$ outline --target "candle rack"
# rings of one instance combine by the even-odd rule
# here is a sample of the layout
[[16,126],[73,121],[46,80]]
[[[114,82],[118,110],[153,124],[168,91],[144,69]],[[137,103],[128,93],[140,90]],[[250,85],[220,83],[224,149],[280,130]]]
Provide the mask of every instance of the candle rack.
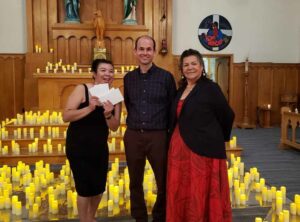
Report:
[[247,68],[244,73],[244,107],[242,123],[237,124],[237,127],[245,129],[252,129],[256,127],[254,124],[250,124],[248,110],[248,79],[249,75],[248,68]]

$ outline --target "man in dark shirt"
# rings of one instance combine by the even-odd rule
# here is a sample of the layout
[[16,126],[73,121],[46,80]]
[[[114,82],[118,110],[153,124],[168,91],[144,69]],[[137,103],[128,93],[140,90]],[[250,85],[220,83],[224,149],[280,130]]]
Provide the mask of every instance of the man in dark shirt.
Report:
[[146,205],[144,200],[143,183],[143,179],[145,163],[147,158],[151,165],[155,176],[157,187],[157,199],[152,211],[153,221],[165,221],[165,191],[167,151],[168,144],[167,139],[169,109],[176,92],[176,87],[174,79],[171,73],[153,64],[153,60],[155,52],[155,40],[149,36],[141,36],[136,40],[134,53],[139,63],[139,67],[131,72],[128,72],[124,78],[124,97],[127,110],[127,128],[124,137],[125,150],[130,179],[131,216],[139,222],[146,222],[148,217]]

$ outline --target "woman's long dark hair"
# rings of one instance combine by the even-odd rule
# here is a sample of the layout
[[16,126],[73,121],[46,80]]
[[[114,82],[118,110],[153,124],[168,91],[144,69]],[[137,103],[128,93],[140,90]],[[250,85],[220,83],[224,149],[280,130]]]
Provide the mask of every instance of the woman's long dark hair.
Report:
[[182,78],[181,79],[178,83],[179,87],[186,87],[187,83],[187,81],[184,75],[183,74],[183,62],[184,58],[191,56],[195,56],[198,60],[200,64],[203,68],[202,74],[198,81],[201,79],[202,80],[208,80],[207,76],[206,78],[206,74],[203,57],[200,52],[194,49],[188,49],[184,51],[183,52],[180,57],[179,64],[179,68],[182,74]]

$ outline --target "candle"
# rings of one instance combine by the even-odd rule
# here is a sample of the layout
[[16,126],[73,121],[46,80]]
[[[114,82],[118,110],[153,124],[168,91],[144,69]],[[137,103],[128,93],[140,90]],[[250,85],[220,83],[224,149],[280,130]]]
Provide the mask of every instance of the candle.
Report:
[[36,197],[35,198],[35,203],[39,206],[41,206],[41,198],[42,197],[38,196]]
[[267,197],[267,191],[268,191],[267,187],[263,187],[262,190],[262,199],[265,203],[266,202],[268,198]]
[[276,187],[272,186],[271,189],[272,195],[272,199],[275,199],[276,197]]
[[255,188],[256,192],[260,192],[261,190],[261,184],[259,183],[255,183]]
[[5,200],[3,196],[0,196],[0,209],[4,209],[5,205],[3,204],[5,204]]
[[72,192],[73,191],[69,190],[67,192],[67,207],[70,208],[72,207]]
[[296,204],[294,203],[290,203],[290,209],[291,215],[296,215],[297,213]]
[[283,210],[283,221],[285,222],[289,222],[289,211],[287,210]]
[[243,206],[246,205],[246,195],[245,194],[241,194],[240,199],[241,206],[242,204]]
[[39,73],[40,73],[40,68],[37,68],[36,72]]
[[286,201],[286,187],[285,186],[281,186],[280,190],[281,190],[283,202],[284,204]]
[[110,200],[108,200],[108,210],[110,213],[113,209],[113,202],[110,198]]
[[50,53],[53,53],[54,50],[52,49],[54,48],[50,48]]
[[5,204],[4,202],[5,206],[5,209],[10,209],[11,207],[11,201],[9,197],[5,198]]
[[33,206],[33,217],[36,218],[38,216],[39,206],[37,203],[34,203]]
[[58,201],[57,200],[53,200],[52,203],[52,212],[53,214],[57,214],[58,212]]
[[35,48],[35,52],[38,53],[39,47],[36,43]]
[[121,74],[124,74],[125,69],[124,66],[121,66]]
[[262,218],[258,217],[256,217],[255,220],[255,222],[262,222]]
[[117,204],[119,203],[119,186],[114,186],[113,197],[114,203]]
[[280,197],[279,196],[276,200],[276,214],[279,215],[282,210],[282,198]]
[[22,205],[20,201],[18,201],[17,203],[16,201],[15,208],[15,214],[19,216],[22,214]]
[[41,53],[42,52],[42,48],[40,47],[38,47],[38,53]]
[[245,63],[245,72],[247,73],[248,72],[248,68],[249,64],[248,58],[247,56]]

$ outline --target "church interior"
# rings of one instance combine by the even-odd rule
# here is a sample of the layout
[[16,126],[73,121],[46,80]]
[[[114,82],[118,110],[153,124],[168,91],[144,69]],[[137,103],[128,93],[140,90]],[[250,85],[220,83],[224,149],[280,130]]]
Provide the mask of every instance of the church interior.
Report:
[[[78,211],[76,207],[76,194],[72,177],[65,153],[65,141],[68,124],[62,121],[62,112],[68,98],[76,85],[92,81],[91,64],[94,58],[108,58],[114,63],[114,79],[113,86],[123,91],[123,76],[138,65],[133,53],[136,39],[142,35],[151,35],[156,42],[155,64],[171,72],[177,82],[182,78],[179,69],[179,58],[183,50],[190,48],[197,49],[203,54],[207,76],[219,84],[235,115],[232,138],[226,145],[229,183],[233,213],[233,221],[300,222],[300,138],[299,129],[300,117],[298,113],[300,94],[300,3],[296,0],[283,1],[279,0],[251,1],[232,0],[228,1],[206,0],[137,0],[134,18],[126,19],[124,13],[124,0],[80,0],[78,11],[79,21],[69,21],[65,1],[55,0],[0,1],[1,34],[0,39],[0,140],[0,221],[78,221]],[[126,127],[126,111],[123,105],[121,117],[121,125],[116,132],[110,132],[108,141],[109,149],[109,168],[107,187],[97,211],[97,221],[134,221],[130,218],[129,185],[123,138]],[[232,29],[232,37],[230,43],[222,50],[207,50],[199,41],[199,25],[203,19],[212,14],[222,15],[230,22]],[[144,190],[150,219],[152,206],[156,198],[155,181],[151,167],[147,162],[144,177]],[[104,33],[98,35],[93,22],[97,11],[101,12],[105,22]]]

